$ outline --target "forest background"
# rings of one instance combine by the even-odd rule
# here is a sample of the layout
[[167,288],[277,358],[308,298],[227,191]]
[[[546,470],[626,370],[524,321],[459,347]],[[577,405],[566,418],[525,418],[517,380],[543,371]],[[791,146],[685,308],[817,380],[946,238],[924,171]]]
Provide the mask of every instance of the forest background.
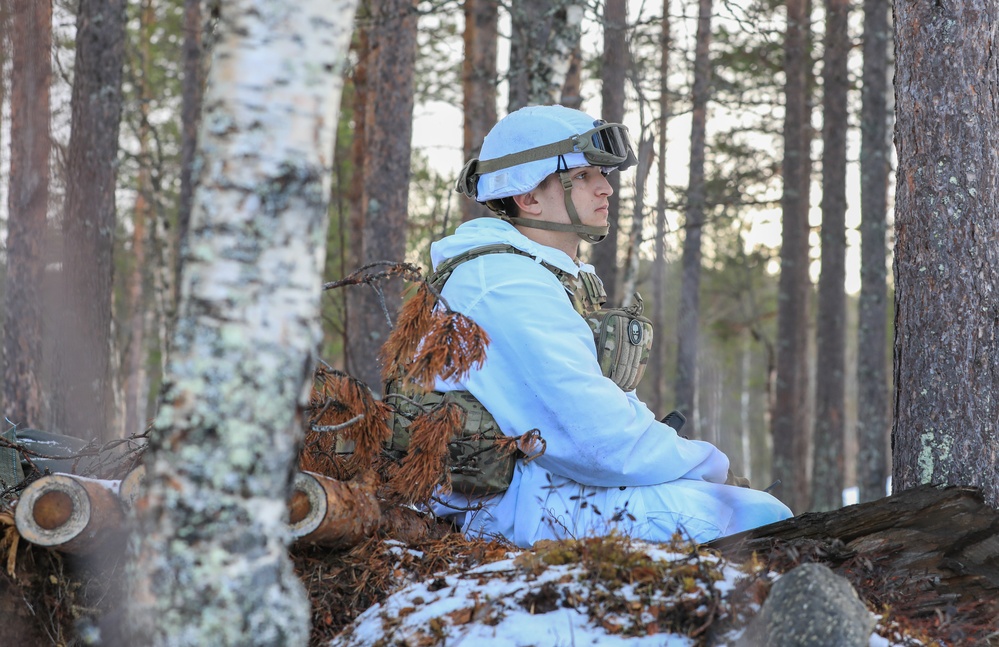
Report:
[[[497,118],[523,105],[559,102],[629,126],[641,164],[617,179],[611,239],[582,251],[604,279],[612,300],[625,301],[638,290],[656,327],[656,351],[639,394],[660,416],[677,407],[689,418],[683,433],[717,443],[757,488],[782,479],[775,491],[797,511],[839,507],[843,488],[856,485],[862,501],[881,497],[890,471],[891,349],[891,44],[887,1],[867,0],[862,9],[846,2],[666,0],[661,4],[616,0],[597,3],[379,0],[358,6],[336,137],[325,279],[336,280],[369,263],[408,261],[427,268],[429,243],[483,212],[452,191],[458,169]],[[142,431],[156,411],[175,318],[179,273],[199,163],[195,150],[203,85],[214,42],[216,3],[211,0],[65,1],[14,0],[0,6],[0,106],[0,199],[4,238],[4,413],[9,423],[103,441]],[[320,358],[380,390],[376,353],[400,302],[402,282],[373,280],[365,285],[325,293]]]

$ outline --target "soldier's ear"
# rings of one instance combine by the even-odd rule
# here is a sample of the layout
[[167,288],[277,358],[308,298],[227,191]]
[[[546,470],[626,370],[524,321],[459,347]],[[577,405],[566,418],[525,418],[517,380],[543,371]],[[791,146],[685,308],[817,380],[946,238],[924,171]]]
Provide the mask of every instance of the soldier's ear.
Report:
[[521,214],[540,215],[541,211],[541,204],[537,199],[533,190],[522,194],[511,197],[517,206]]

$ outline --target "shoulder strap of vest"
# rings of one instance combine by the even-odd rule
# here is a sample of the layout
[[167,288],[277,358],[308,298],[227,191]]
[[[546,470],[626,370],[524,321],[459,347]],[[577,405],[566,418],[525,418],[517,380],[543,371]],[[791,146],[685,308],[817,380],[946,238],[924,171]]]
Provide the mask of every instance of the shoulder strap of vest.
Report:
[[[601,308],[606,301],[607,297],[603,284],[595,273],[580,271],[578,278],[567,272],[549,263],[542,261],[542,265],[556,276],[565,289],[578,313],[585,316]],[[463,263],[487,254],[504,253],[512,253],[534,259],[532,255],[509,244],[498,243],[474,248],[450,258],[440,264],[430,277],[429,282],[434,289],[440,291],[455,269]]]
[[[429,278],[430,285],[439,291],[444,285],[456,268],[463,263],[488,254],[505,253],[512,253],[534,259],[531,254],[508,244],[497,243],[474,248],[450,258],[439,265]],[[546,262],[542,261],[542,265],[554,274],[564,285],[567,279],[572,280],[572,275]]]

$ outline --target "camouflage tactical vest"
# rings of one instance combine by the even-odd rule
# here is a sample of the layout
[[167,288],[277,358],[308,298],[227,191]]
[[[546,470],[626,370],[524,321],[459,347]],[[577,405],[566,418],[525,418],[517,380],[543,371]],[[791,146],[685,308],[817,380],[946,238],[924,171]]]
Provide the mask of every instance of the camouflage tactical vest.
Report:
[[[408,451],[410,434],[408,428],[413,416],[446,400],[460,405],[465,413],[465,426],[449,444],[449,468],[453,491],[472,496],[483,496],[503,492],[508,488],[512,478],[516,460],[525,456],[521,451],[500,450],[496,445],[495,438],[505,436],[493,417],[477,399],[465,390],[445,393],[435,392],[424,394],[405,393],[403,398],[396,398],[397,413],[393,414],[392,425],[393,434],[387,449],[392,458],[401,458]],[[594,273],[580,271],[578,277],[542,261],[543,266],[554,274],[563,285],[575,309],[591,328],[602,372],[625,391],[633,390],[642,378],[648,361],[653,335],[651,322],[642,315],[643,303],[639,294],[635,293],[635,304],[627,308],[603,309],[607,296],[602,283]],[[457,266],[480,256],[496,253],[512,253],[534,258],[530,254],[506,244],[495,244],[469,250],[443,262],[428,280],[435,289],[440,291]],[[386,397],[399,393],[396,383],[386,384]]]

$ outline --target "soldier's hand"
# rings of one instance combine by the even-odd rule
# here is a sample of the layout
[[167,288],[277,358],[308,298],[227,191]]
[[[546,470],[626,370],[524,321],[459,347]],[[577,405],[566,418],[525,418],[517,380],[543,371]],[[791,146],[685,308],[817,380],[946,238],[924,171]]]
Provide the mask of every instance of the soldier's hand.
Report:
[[741,487],[750,488],[751,486],[750,481],[748,478],[735,475],[729,468],[727,478],[725,484],[729,485],[733,485]]

